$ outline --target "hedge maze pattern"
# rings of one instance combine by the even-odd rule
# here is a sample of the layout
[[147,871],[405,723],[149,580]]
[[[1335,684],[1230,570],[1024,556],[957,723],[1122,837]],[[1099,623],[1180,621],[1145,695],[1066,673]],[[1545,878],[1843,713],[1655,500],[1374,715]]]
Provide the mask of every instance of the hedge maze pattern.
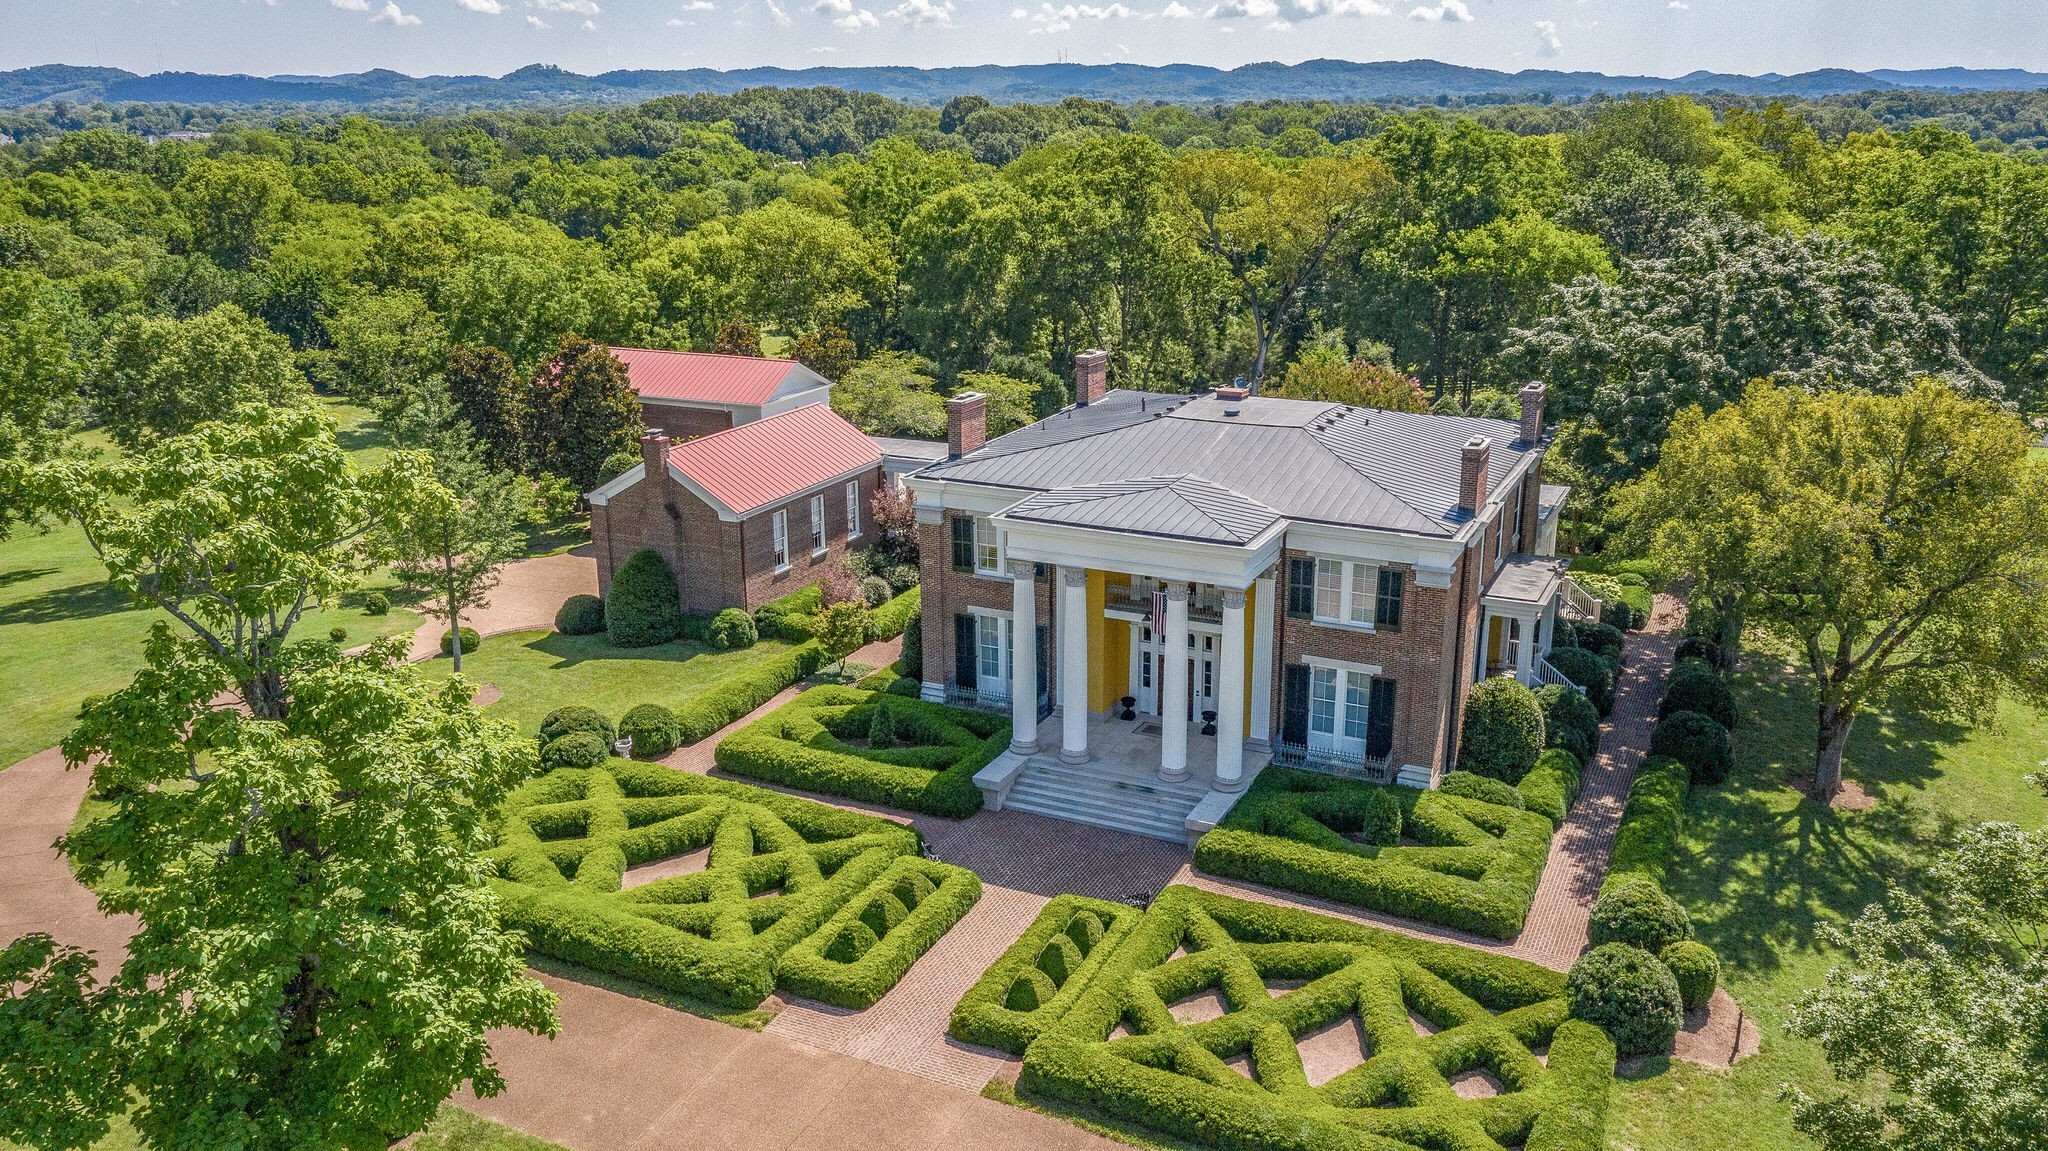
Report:
[[[854,1008],[871,1004],[980,897],[980,882],[970,871],[920,858],[917,834],[888,821],[742,785],[619,760],[588,769],[560,769],[524,785],[507,800],[488,861],[494,870],[507,924],[523,931],[538,952],[732,1007],[756,1006],[781,983],[795,993]],[[703,869],[621,889],[628,867],[707,849]]]
[[1308,913],[1173,887],[1162,895],[1091,981],[1070,1012],[1027,1048],[1021,1084],[1026,1092],[1071,1100],[1210,1147],[1348,1151],[1599,1151],[1615,1050],[1600,1029],[1567,1017],[1563,975],[1528,963],[1382,932]]
[[1094,975],[1139,920],[1141,912],[1127,905],[1073,895],[1060,895],[1048,903],[1025,932],[970,989],[953,1011],[949,1033],[958,1039],[1020,1055],[1043,1030],[1066,1013]]

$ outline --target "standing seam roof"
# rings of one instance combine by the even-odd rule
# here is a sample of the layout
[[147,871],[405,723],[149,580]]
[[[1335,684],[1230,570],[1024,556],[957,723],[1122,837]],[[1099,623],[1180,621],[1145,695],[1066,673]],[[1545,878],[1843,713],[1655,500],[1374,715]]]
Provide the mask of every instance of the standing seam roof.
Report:
[[868,438],[823,404],[809,404],[785,413],[672,446],[667,454],[669,464],[737,515],[744,516],[850,472],[880,464],[883,457]]

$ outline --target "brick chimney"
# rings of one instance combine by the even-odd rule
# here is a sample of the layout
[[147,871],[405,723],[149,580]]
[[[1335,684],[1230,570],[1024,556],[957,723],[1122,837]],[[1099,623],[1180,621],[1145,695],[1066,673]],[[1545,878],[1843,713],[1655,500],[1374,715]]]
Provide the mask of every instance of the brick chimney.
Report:
[[957,459],[980,448],[986,440],[986,395],[976,392],[961,392],[948,399],[946,405],[948,433],[948,459]]
[[1107,389],[1107,376],[1108,354],[1106,350],[1095,349],[1082,352],[1076,355],[1074,368],[1075,396],[1075,406],[1084,407],[1103,398]]
[[1240,383],[1215,389],[1215,395],[1222,405],[1224,414],[1233,417],[1239,415],[1243,404],[1248,399],[1249,391],[1246,387]]
[[643,461],[646,468],[646,478],[660,483],[666,480],[666,458],[672,440],[659,428],[650,428],[641,440]]
[[1540,441],[1542,433],[1542,421],[1547,388],[1543,382],[1533,381],[1523,386],[1518,395],[1521,413],[1520,424],[1520,443],[1525,446],[1533,446]]
[[1471,438],[1462,448],[1458,507],[1470,515],[1476,515],[1487,494],[1489,458],[1491,442],[1488,436],[1478,435]]

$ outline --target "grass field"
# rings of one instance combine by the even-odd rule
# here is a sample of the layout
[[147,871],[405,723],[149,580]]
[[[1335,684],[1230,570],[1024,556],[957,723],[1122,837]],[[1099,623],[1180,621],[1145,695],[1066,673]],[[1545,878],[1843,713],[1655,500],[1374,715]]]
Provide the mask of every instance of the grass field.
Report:
[[1743,721],[1736,733],[1737,767],[1729,783],[1695,790],[1688,804],[1688,834],[1667,886],[1691,914],[1699,937],[1722,955],[1725,984],[1762,1032],[1764,1052],[1724,1072],[1658,1061],[1618,1088],[1610,1134],[1612,1147],[1654,1151],[1774,1151],[1812,1147],[1791,1128],[1789,1107],[1777,1101],[1781,1083],[1826,1086],[1832,1078],[1816,1045],[1786,1036],[1782,1028],[1788,1006],[1823,977],[1835,960],[1815,939],[1816,922],[1844,923],[1882,895],[1888,880],[1912,889],[1932,855],[1964,824],[2003,819],[2034,828],[2048,821],[2048,800],[2023,780],[2048,757],[2048,717],[2008,704],[1993,724],[1974,730],[1894,712],[1860,718],[1848,755],[1847,777],[1862,784],[1877,801],[1869,810],[1840,813],[1815,804],[1789,786],[1811,775],[1814,720],[1809,692],[1775,652],[1757,651],[1737,678]]

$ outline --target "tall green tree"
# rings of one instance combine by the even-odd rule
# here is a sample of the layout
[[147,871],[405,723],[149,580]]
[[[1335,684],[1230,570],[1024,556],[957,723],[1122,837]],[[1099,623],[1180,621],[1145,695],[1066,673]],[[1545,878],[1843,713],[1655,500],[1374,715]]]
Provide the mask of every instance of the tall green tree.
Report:
[[1658,465],[1619,498],[1618,513],[1635,520],[1673,570],[1693,571],[1704,554],[1722,556],[1706,569],[1714,590],[1748,605],[1749,620],[1792,643],[1812,685],[1816,708],[1815,791],[1831,796],[1841,782],[1844,750],[1858,716],[1878,705],[1897,702],[1921,714],[1981,720],[2003,695],[2048,703],[2048,528],[2039,511],[2048,504],[2048,468],[2030,458],[2031,434],[2011,415],[1940,384],[1925,382],[1897,395],[1808,392],[1759,384],[1710,417],[1690,408],[1675,421]]
[[0,270],[0,539],[28,511],[16,486],[19,467],[47,459],[59,446],[58,430],[50,425],[60,403],[76,394],[83,376],[73,337],[76,304],[40,274]]
[[441,432],[429,445],[436,490],[429,489],[408,514],[395,520],[390,533],[394,573],[410,585],[434,589],[447,628],[457,636],[452,649],[454,671],[462,670],[461,624],[465,611],[488,606],[491,591],[498,585],[504,564],[519,554],[524,544],[523,526],[534,517],[531,483],[516,474],[491,468],[475,441],[458,428]]
[[859,363],[840,380],[831,393],[831,408],[867,434],[934,438],[946,435],[945,399],[937,393],[931,364],[907,353],[885,350]]
[[568,478],[585,492],[593,487],[604,460],[616,452],[634,450],[643,431],[640,407],[624,366],[605,346],[567,332],[560,337],[554,356],[537,369],[531,393],[537,439],[545,445],[541,457],[546,468]]
[[111,433],[128,445],[183,434],[205,420],[214,419],[248,402],[290,403],[307,395],[305,381],[292,364],[290,344],[234,305],[227,303],[186,321],[137,314],[115,322],[93,371],[90,391],[96,410]]
[[449,348],[444,374],[447,390],[459,415],[469,424],[493,466],[524,472],[538,464],[527,386],[520,380],[508,355],[494,347],[457,344]]
[[390,411],[416,393],[422,381],[442,367],[448,355],[447,331],[417,292],[403,291],[362,295],[342,306],[327,325],[343,393],[375,408],[388,424]]

